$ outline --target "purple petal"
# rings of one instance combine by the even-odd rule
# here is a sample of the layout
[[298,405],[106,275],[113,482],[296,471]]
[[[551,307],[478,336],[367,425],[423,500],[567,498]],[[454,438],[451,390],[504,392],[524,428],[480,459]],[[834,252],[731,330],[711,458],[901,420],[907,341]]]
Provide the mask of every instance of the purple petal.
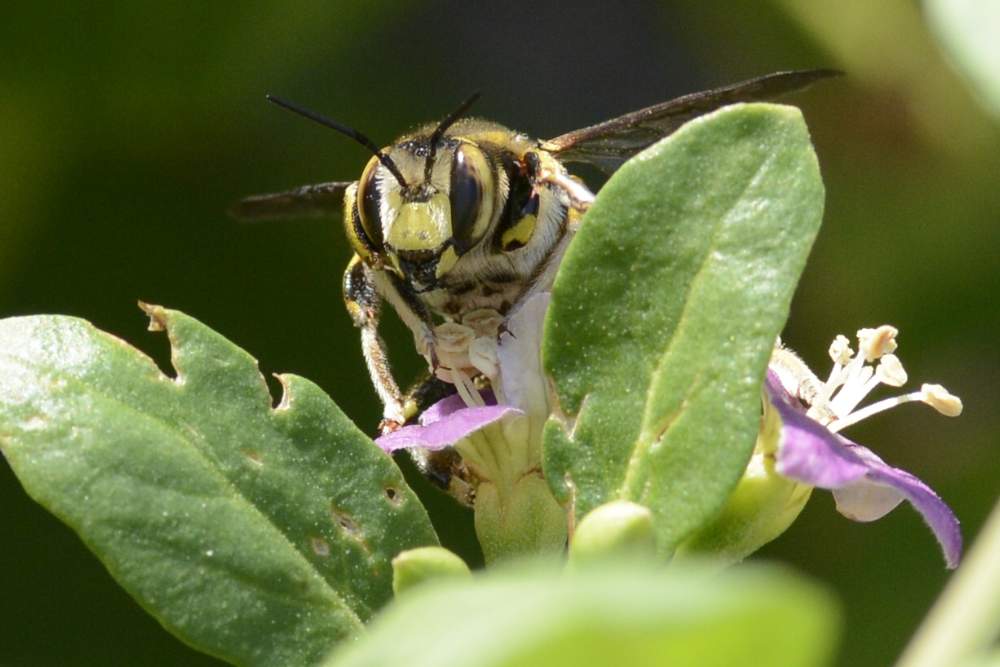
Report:
[[865,448],[850,442],[850,446],[871,457],[870,468],[864,479],[849,487],[834,491],[838,509],[844,515],[859,521],[875,520],[893,508],[889,507],[881,514],[865,515],[870,508],[879,507],[879,500],[883,501],[888,494],[894,492],[909,501],[922,516],[940,543],[949,569],[957,568],[962,552],[962,538],[957,518],[944,501],[929,487],[915,476],[903,470],[889,466]]
[[[446,418],[456,412],[467,408],[466,404],[459,394],[453,394],[452,395],[437,402],[423,412],[419,417],[419,423],[424,426],[432,424]],[[486,405],[491,406],[497,404],[491,392],[482,394]]]
[[962,542],[957,519],[945,503],[925,484],[908,472],[889,466],[868,449],[834,433],[805,415],[804,407],[783,388],[775,374],[769,372],[765,386],[772,404],[782,418],[782,432],[778,451],[777,470],[783,475],[812,486],[833,490],[838,511],[849,518],[859,521],[871,521],[882,517],[905,499],[921,514],[940,543],[949,569],[956,567],[961,554]]
[[442,420],[446,418],[451,414],[467,407],[465,403],[458,394],[454,394],[437,402],[422,413],[418,419],[420,424],[425,426]]
[[804,408],[786,392],[774,374],[769,372],[765,385],[773,406],[777,409],[782,421],[782,431],[778,454],[777,469],[781,474],[813,486],[828,489],[841,488],[862,478],[868,471],[868,466],[861,460],[844,447],[845,440],[829,431],[826,427],[805,415]]
[[[450,397],[439,402],[427,410],[421,417],[422,424],[403,427],[396,431],[382,436],[375,440],[376,444],[388,453],[400,449],[418,447],[433,450],[440,450],[497,421],[509,414],[522,414],[517,409],[502,405],[490,405],[482,407],[457,407],[452,399],[457,397]],[[458,404],[463,405],[462,400],[458,397]]]

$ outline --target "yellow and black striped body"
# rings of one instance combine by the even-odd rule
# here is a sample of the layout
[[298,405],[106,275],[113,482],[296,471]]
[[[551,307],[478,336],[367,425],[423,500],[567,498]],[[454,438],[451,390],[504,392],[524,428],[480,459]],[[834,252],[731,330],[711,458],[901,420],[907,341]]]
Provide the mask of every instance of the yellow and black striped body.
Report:
[[[356,254],[345,276],[345,299],[357,325],[364,331],[378,315],[374,295],[389,302],[414,333],[418,347],[434,364],[433,326],[444,321],[460,322],[466,313],[487,308],[503,316],[534,291],[549,288],[562,253],[572,233],[577,207],[563,187],[537,178],[543,169],[569,179],[562,165],[537,149],[538,142],[494,123],[467,118],[451,125],[432,149],[433,125],[401,138],[384,151],[398,169],[402,182],[376,158],[371,159],[360,180],[345,191],[344,224]],[[362,341],[373,379],[386,407],[386,424],[401,423],[408,416],[375,335],[370,342]]]

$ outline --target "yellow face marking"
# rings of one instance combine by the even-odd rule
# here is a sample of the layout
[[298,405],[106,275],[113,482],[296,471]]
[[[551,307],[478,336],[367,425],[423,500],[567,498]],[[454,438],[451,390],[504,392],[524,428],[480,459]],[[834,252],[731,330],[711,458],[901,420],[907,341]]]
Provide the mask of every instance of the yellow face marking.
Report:
[[454,248],[450,246],[441,254],[435,272],[436,277],[440,279],[442,277],[450,271],[458,261],[458,256]]
[[437,250],[451,237],[450,208],[448,196],[438,193],[425,202],[414,202],[402,204],[395,220],[390,224],[386,241],[394,250]]

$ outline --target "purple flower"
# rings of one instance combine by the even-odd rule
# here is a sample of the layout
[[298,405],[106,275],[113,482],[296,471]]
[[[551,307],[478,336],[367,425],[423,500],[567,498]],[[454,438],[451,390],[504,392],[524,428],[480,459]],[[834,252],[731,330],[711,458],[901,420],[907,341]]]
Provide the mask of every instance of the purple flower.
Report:
[[906,375],[894,354],[896,330],[889,326],[858,331],[859,351],[855,356],[844,336],[839,336],[829,351],[835,365],[827,382],[822,382],[791,351],[779,346],[775,351],[765,384],[767,396],[781,423],[776,442],[766,446],[775,453],[777,473],[806,485],[832,490],[839,513],[853,520],[865,522],[877,520],[906,500],[921,514],[941,545],[948,569],[956,567],[961,556],[962,542],[957,519],[945,503],[923,482],[908,472],[890,466],[868,449],[839,435],[839,430],[868,416],[905,402],[920,401],[951,417],[961,413],[961,401],[938,385],[923,385],[919,391],[880,401],[860,409],[856,409],[865,396],[880,383],[898,387],[906,382]]
[[[528,297],[506,320],[486,309],[464,315],[461,322],[448,322],[435,329],[438,377],[455,385],[457,394],[435,404],[421,415],[419,424],[404,427],[375,441],[388,452],[403,448],[439,449],[450,446],[458,453],[473,490],[476,531],[487,563],[519,555],[564,551],[568,527],[567,510],[555,500],[541,472],[541,432],[550,411],[547,385],[542,374],[540,356],[542,326],[550,295],[543,292]],[[492,392],[479,392],[473,379],[478,375],[488,379]]]
[[[877,520],[906,500],[921,514],[940,543],[949,569],[957,566],[963,546],[957,519],[945,503],[924,483],[908,472],[889,466],[868,449],[840,435],[838,431],[876,413],[907,402],[920,401],[951,417],[962,413],[961,401],[939,385],[923,384],[919,390],[859,407],[866,396],[879,385],[902,386],[908,378],[895,352],[897,330],[884,326],[858,331],[858,354],[854,353],[845,337],[839,335],[829,350],[835,366],[824,383],[796,355],[779,343],[772,356],[764,388],[764,411],[757,446],[744,477],[721,516],[688,544],[695,551],[707,547],[722,559],[739,560],[783,532],[797,516],[814,487],[833,491],[838,511],[852,520],[865,522]],[[405,427],[376,441],[386,451],[417,447],[434,450],[453,445],[482,482],[499,486],[540,469],[541,428],[549,414],[549,399],[539,357],[543,319],[548,303],[548,294],[539,294],[526,301],[504,324],[499,344],[494,333],[498,325],[485,313],[467,322],[443,324],[438,333],[439,349],[450,364],[439,369],[439,377],[455,384],[459,393],[440,402],[421,415],[419,425]],[[478,373],[488,378],[496,395],[477,391],[471,378]]]
[[[467,315],[461,323],[447,323],[439,326],[435,332],[440,365],[437,371],[438,377],[455,385],[458,393],[440,401],[420,415],[419,424],[407,426],[376,439],[376,443],[388,453],[409,447],[436,450],[455,445],[494,424],[501,427],[493,439],[511,439],[511,450],[531,449],[532,465],[539,452],[542,426],[549,413],[547,389],[541,372],[540,351],[542,326],[549,299],[549,293],[539,293],[526,300],[505,322],[492,311],[475,311]],[[479,392],[471,379],[474,374],[481,374],[490,380],[492,391]]]
[[509,415],[524,414],[511,406],[493,404],[473,407],[468,407],[460,395],[456,394],[438,402],[421,414],[418,425],[407,426],[378,438],[375,442],[386,452],[391,452],[401,449],[420,447],[433,451],[443,449],[496,422]]

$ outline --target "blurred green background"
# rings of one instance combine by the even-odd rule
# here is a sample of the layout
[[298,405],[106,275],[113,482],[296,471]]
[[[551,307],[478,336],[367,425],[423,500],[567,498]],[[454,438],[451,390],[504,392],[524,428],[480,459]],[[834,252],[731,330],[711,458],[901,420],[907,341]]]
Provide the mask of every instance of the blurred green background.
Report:
[[[264,103],[264,91],[281,94],[360,128],[380,143],[446,113],[474,89],[485,93],[474,112],[544,138],[678,95],[781,69],[833,66],[850,74],[795,97],[811,128],[828,188],[825,223],[793,308],[785,340],[824,373],[832,336],[887,322],[900,328],[901,356],[914,382],[939,381],[965,400],[966,415],[953,421],[911,405],[869,421],[849,432],[890,462],[922,476],[953,506],[971,542],[996,496],[1000,477],[996,290],[1000,221],[1000,129],[945,58],[918,3],[902,2],[775,0],[758,3],[469,3],[453,0],[427,3],[289,1],[152,5],[139,3],[17,3],[6,9],[0,39],[0,315],[63,313],[85,317],[168,363],[164,336],[147,333],[136,299],[163,304],[194,315],[256,355],[264,372],[289,371],[314,379],[368,431],[378,422],[379,406],[365,376],[357,338],[340,303],[340,275],[350,253],[337,220],[240,227],[223,215],[228,204],[242,195],[320,181],[356,178],[368,157],[360,146]],[[5,538],[0,554],[0,665],[219,665],[183,647],[124,594],[74,535],[28,499],[6,466],[0,466],[0,497]],[[799,521],[759,557],[785,561],[837,591],[847,620],[838,665],[886,665],[895,658],[948,578],[936,545],[916,513],[905,506],[872,526],[852,523],[835,513],[830,495],[818,491]],[[422,484],[445,543],[474,561],[470,516]],[[386,329],[401,377],[412,376],[419,368],[409,335],[390,317]]]

